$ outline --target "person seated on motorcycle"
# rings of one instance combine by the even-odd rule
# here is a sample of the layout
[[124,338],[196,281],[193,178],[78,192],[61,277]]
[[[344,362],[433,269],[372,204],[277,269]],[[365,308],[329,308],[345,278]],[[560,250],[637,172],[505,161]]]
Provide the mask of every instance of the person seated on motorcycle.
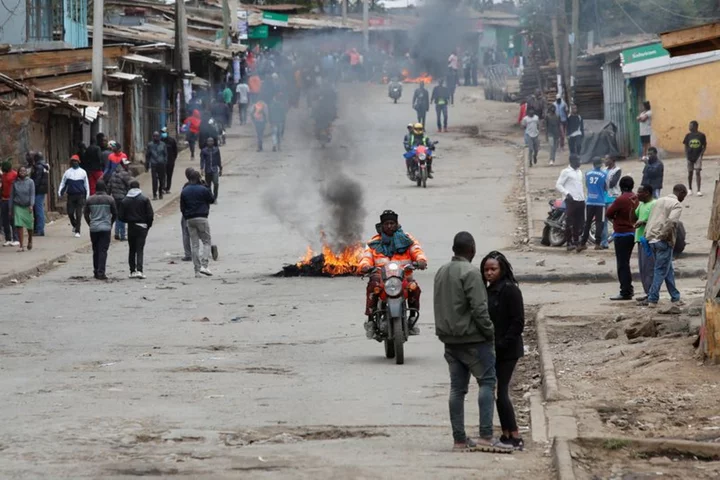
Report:
[[[424,126],[420,123],[415,123],[409,133],[409,143],[410,147],[407,151],[418,146],[422,145],[430,149],[432,148],[432,144],[429,138],[425,135]],[[433,178],[432,171],[432,159],[431,157],[427,159],[428,175],[429,178]],[[406,158],[406,165],[408,170],[408,174],[410,173],[413,167],[413,158]]]
[[414,124],[410,122],[407,126],[407,132],[403,140],[403,144],[406,152],[409,152],[412,148],[410,141],[412,134]]
[[[427,268],[427,259],[419,242],[411,235],[403,231],[398,222],[398,214],[391,210],[385,210],[380,216],[380,223],[375,226],[378,232],[368,243],[359,266],[360,273],[367,273],[374,267],[381,268],[391,262],[397,262],[401,268],[414,262],[420,270]],[[382,277],[380,271],[376,271],[371,274],[367,287],[366,306],[365,313],[368,317],[368,321],[364,324],[368,339],[374,338],[376,326],[371,315],[377,309],[379,296],[375,292],[376,288],[382,288]],[[416,281],[408,273],[408,307],[419,311],[421,290]],[[411,324],[410,335],[419,335],[419,330],[412,319]],[[416,315],[413,313],[411,319]]]

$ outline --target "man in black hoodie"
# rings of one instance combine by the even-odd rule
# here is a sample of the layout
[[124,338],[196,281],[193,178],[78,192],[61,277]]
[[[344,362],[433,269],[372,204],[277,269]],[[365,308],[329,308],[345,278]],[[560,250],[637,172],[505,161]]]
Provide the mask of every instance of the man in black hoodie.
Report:
[[130,278],[137,278],[142,279],[146,278],[143,271],[144,248],[149,229],[151,228],[154,218],[154,212],[150,200],[142,194],[139,183],[136,179],[130,182],[130,189],[125,197],[120,204],[119,211],[119,219],[128,224],[128,237],[129,255],[128,259],[130,271]]
[[176,139],[169,135],[168,128],[164,126],[161,132],[161,140],[166,144],[167,154],[165,193],[169,194],[170,192],[175,163],[178,156],[178,147]]
[[35,185],[34,222],[34,236],[44,236],[45,220],[45,199],[48,192],[49,178],[49,169],[42,154],[38,152],[31,152],[30,159],[30,176]]
[[102,133],[98,133],[95,139],[91,141],[90,146],[85,150],[84,154],[81,158],[81,168],[85,170],[87,173],[90,191],[90,195],[94,195],[96,192],[96,185],[98,180],[102,179],[105,165],[103,158],[104,154],[103,149],[107,145],[105,135]]

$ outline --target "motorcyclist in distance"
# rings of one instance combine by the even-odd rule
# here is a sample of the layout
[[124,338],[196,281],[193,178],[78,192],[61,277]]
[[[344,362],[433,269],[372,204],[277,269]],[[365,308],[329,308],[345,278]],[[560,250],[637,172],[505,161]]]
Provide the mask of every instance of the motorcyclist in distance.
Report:
[[[367,244],[359,268],[360,272],[364,274],[369,272],[374,267],[381,268],[391,262],[395,262],[402,268],[408,264],[416,263],[418,269],[424,270],[427,266],[427,259],[421,245],[411,234],[404,232],[398,222],[398,214],[391,210],[384,210],[380,216],[380,223],[376,224],[377,234],[373,236]],[[377,309],[380,289],[383,287],[381,272],[377,271],[371,274],[367,287],[366,304],[366,313],[368,320],[364,325],[368,339],[374,339],[376,326],[372,318],[372,313]],[[409,273],[406,277],[408,284],[408,307],[419,311],[421,291],[419,285]],[[419,335],[419,328],[414,325],[410,330],[410,335]],[[411,321],[411,325],[415,322]]]
[[[412,126],[412,130],[409,132],[408,141],[409,148],[405,147],[407,152],[414,148],[421,145],[429,149],[432,149],[432,144],[429,138],[425,135],[424,126],[420,123],[416,123]],[[429,156],[427,165],[428,167],[428,177],[433,179],[432,170],[432,158]],[[409,174],[413,166],[413,158],[406,158],[406,166]]]

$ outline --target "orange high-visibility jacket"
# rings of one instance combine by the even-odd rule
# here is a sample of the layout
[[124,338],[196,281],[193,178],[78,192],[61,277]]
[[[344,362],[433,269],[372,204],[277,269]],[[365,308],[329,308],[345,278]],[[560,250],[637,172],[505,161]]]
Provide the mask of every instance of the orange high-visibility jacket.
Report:
[[[381,267],[392,261],[398,263],[402,266],[409,264],[413,262],[423,261],[428,262],[425,254],[419,242],[410,234],[405,232],[414,243],[402,254],[397,253],[390,258],[366,245],[362,259],[359,265],[360,270],[366,267]],[[376,234],[368,243],[380,240],[382,235]]]

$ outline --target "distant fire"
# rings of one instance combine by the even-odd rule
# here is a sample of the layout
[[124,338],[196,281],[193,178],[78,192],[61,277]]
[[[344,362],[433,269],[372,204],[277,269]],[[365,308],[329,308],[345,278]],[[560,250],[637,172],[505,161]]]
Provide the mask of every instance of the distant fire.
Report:
[[403,83],[419,83],[424,82],[422,83],[428,84],[432,83],[433,77],[426,73],[423,73],[419,76],[414,78],[410,77],[410,73],[408,69],[403,69],[402,71],[403,79]]
[[283,271],[277,273],[278,276],[337,276],[360,275],[358,269],[364,249],[363,244],[357,244],[346,248],[339,252],[335,252],[329,245],[324,244],[320,252],[313,251],[309,246],[304,256],[300,261],[295,264],[283,267]]

